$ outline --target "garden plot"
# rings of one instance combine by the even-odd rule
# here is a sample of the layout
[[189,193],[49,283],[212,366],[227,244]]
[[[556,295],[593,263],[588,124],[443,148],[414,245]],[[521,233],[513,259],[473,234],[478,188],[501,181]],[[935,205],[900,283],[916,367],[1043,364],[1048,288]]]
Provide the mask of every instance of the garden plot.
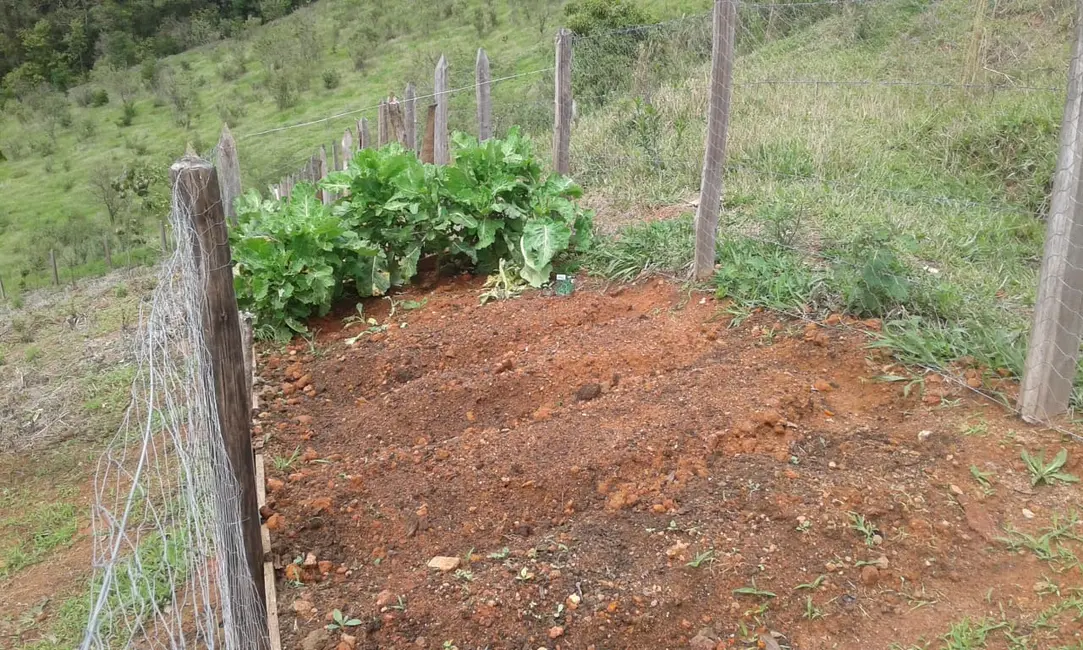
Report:
[[[732,648],[1079,648],[1083,613],[1083,528],[1076,520],[1083,450],[1057,433],[1029,427],[963,386],[906,369],[867,347],[866,324],[834,318],[837,327],[821,327],[762,313],[732,315],[725,303],[657,280],[632,286],[596,286],[584,278],[570,297],[534,291],[518,299],[479,305],[480,279],[462,276],[365,302],[363,319],[343,312],[313,324],[315,339],[261,351],[261,433],[267,437],[268,509],[284,648]],[[1064,466],[1049,470],[1060,449],[1068,450]]]

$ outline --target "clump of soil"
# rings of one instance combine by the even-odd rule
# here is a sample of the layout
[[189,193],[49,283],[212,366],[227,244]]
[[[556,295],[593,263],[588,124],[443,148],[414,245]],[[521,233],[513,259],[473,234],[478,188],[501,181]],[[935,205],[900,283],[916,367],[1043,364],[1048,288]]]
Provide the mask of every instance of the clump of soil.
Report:
[[[1028,622],[1051,604],[1036,589],[1050,565],[1000,542],[1007,526],[1035,534],[1080,495],[1074,486],[1032,488],[1019,449],[1064,446],[1056,434],[1030,429],[1001,409],[934,375],[916,375],[914,384],[876,379],[908,372],[867,347],[867,336],[856,329],[808,326],[760,313],[732,328],[723,304],[657,281],[613,290],[588,286],[565,298],[535,292],[518,300],[478,305],[479,281],[463,277],[431,288],[412,288],[395,300],[424,302],[419,309],[390,311],[389,300],[369,301],[364,310],[385,326],[355,338],[370,325],[324,320],[314,349],[306,343],[261,355],[264,408],[257,429],[268,437],[269,506],[284,648],[726,648],[731,647],[878,648],[936,638],[964,618],[1005,617]],[[1079,622],[1027,631],[1041,648],[1076,638]],[[336,608],[360,624],[328,633],[324,628]],[[1062,589],[1081,584],[1078,571],[1058,576]],[[1075,449],[1067,471],[1081,472]]]

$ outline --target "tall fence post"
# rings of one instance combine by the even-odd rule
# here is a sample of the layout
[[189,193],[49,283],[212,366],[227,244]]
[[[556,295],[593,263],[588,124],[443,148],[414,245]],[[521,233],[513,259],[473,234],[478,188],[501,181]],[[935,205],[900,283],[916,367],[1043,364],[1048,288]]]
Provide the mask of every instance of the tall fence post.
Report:
[[241,193],[241,173],[235,140],[228,128],[228,124],[224,123],[217,148],[217,156],[216,167],[219,173],[222,198],[226,216],[232,225],[237,226],[235,202]]
[[[194,249],[201,271],[205,301],[202,322],[206,343],[206,359],[214,376],[215,398],[220,429],[229,463],[237,484],[245,558],[239,558],[226,554],[218,560],[229,564],[226,570],[231,575],[249,575],[261,604],[261,630],[266,634],[263,551],[256,485],[255,465],[250,432],[251,402],[247,397],[248,384],[238,308],[234,290],[231,254],[216,170],[210,163],[193,156],[185,156],[170,168],[175,193],[174,204],[189,219]],[[269,647],[265,637],[248,641],[253,650]]]
[[331,154],[330,171],[339,171],[342,167],[340,160],[340,143],[338,142],[332,141],[331,146]]
[[445,56],[441,55],[435,70],[434,81],[434,91],[436,104],[434,127],[433,163],[440,165],[450,164],[449,128],[449,65]]
[[53,281],[54,286],[59,286],[59,277],[56,257],[54,249],[50,249],[49,258],[52,273]]
[[378,146],[381,148],[387,144],[389,140],[388,107],[388,103],[386,98],[379,103],[377,122]]
[[479,48],[477,53],[476,66],[476,98],[479,141],[486,141],[492,137],[491,75],[489,60],[484,48]]
[[160,241],[163,254],[165,254],[168,250],[168,237],[166,223],[164,218],[160,220],[159,228],[160,232]]
[[362,117],[358,122],[358,145],[359,149],[363,149],[370,148],[372,144],[370,136],[367,118]]
[[556,36],[555,89],[555,113],[553,143],[553,169],[559,174],[567,175],[570,171],[570,147],[573,110],[572,103],[572,33],[563,27]]
[[341,143],[341,149],[343,153],[343,157],[341,169],[344,170],[348,167],[349,163],[353,158],[355,151],[352,131],[348,128],[345,128]]
[[0,277],[0,300],[6,300],[7,296],[2,277]]
[[1018,403],[1022,417],[1029,422],[1046,421],[1067,411],[1077,367],[1083,323],[1083,210],[1079,207],[1083,201],[1083,7],[1079,7],[1080,15],[1076,22],[1076,36],[1069,73],[1067,97],[1061,126],[1060,143],[1033,322]]
[[406,133],[407,131],[401,103],[393,96],[388,101],[386,108],[389,136],[389,141],[399,143],[406,147]]
[[[323,180],[327,175],[329,170],[328,165],[328,158],[326,145],[321,145],[319,152],[318,167],[318,178],[317,183]],[[330,205],[333,199],[332,194],[328,189],[319,190],[324,205]]]
[[416,93],[416,86],[411,82],[405,87],[404,102],[404,116],[406,135],[406,139],[405,146],[409,151],[418,151],[417,134]]
[[110,245],[109,236],[105,235],[103,238],[103,245],[105,260],[109,269],[113,269],[113,263],[111,255],[111,249]]
[[693,271],[695,278],[702,280],[710,276],[714,271],[716,241],[722,191],[722,177],[726,151],[733,71],[733,59],[736,19],[736,0],[715,0],[713,12],[713,32],[712,61],[706,142],[701,181],[700,199],[695,220],[695,255]]
[[426,130],[421,149],[421,162],[430,164],[434,162],[435,134],[435,119],[437,108],[435,104],[428,106],[426,125]]

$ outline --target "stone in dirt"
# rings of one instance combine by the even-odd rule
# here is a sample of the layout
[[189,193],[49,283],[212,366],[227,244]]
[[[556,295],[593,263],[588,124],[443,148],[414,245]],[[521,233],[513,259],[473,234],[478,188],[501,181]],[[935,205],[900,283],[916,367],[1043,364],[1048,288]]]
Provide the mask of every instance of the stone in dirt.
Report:
[[300,647],[301,650],[321,650],[327,644],[330,639],[330,634],[326,629],[320,628],[310,632],[301,642]]
[[597,383],[589,383],[582,386],[576,391],[576,399],[579,401],[589,401],[595,399],[601,395],[602,391],[601,385]]
[[556,639],[564,635],[564,627],[560,626],[554,626],[548,629],[548,635],[550,639]]
[[461,558],[457,557],[439,556],[435,556],[428,562],[427,567],[447,573],[456,569],[461,565]]
[[340,642],[346,644],[350,649],[355,648],[357,640],[355,636],[343,633],[340,638]]
[[864,585],[869,586],[875,586],[879,580],[879,571],[875,566],[868,565],[863,567],[861,573],[861,580]]
[[273,478],[267,478],[267,488],[270,493],[275,493],[283,489],[285,485],[283,481]]
[[998,527],[990,514],[981,504],[969,501],[961,503],[964,510],[966,522],[969,528],[980,536],[987,542],[991,543],[996,541],[1000,535]]
[[714,650],[719,640],[718,635],[712,627],[702,628],[690,641],[689,645],[692,650]]
[[383,590],[376,596],[376,603],[377,607],[385,607],[395,602],[395,595],[389,590]]

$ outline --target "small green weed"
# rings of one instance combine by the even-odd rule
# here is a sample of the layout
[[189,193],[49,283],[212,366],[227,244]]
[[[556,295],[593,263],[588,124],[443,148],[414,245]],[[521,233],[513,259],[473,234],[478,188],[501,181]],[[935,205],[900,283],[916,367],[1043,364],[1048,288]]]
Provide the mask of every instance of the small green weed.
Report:
[[510,549],[508,547],[504,547],[499,551],[489,553],[487,557],[490,559],[499,560],[503,560],[509,557],[510,553]]
[[806,620],[812,621],[823,617],[823,612],[813,604],[812,596],[806,596],[805,611],[804,616]]
[[1067,483],[1074,483],[1079,482],[1079,478],[1071,474],[1060,471],[1067,462],[1068,455],[1066,449],[1061,449],[1051,462],[1046,464],[1044,450],[1036,456],[1030,455],[1026,450],[1022,451],[1021,457],[1031,475],[1031,487],[1041,484],[1052,485],[1055,480]]
[[699,553],[698,552],[694,559],[686,563],[686,566],[698,569],[704,562],[713,563],[715,559],[713,549],[709,549]]
[[330,631],[345,630],[346,628],[355,627],[362,625],[362,621],[355,618],[347,618],[340,609],[335,609],[332,613],[332,621],[325,628]]
[[776,598],[776,593],[769,591],[760,589],[756,584],[755,580],[752,580],[751,586],[747,586],[738,588],[732,591],[736,595],[740,595],[753,596],[759,598],[764,598],[771,599]]
[[292,468],[294,464],[300,457],[300,447],[299,445],[289,457],[276,456],[272,458],[272,463],[276,470],[281,471],[287,471]]
[[39,360],[45,355],[41,348],[35,345],[31,345],[26,348],[24,352],[24,356],[27,363],[34,363]]
[[820,587],[826,579],[827,575],[819,575],[815,580],[810,583],[806,583],[800,584],[795,587],[795,590],[810,589],[816,589]]
[[862,515],[857,513],[849,512],[850,524],[850,528],[854,530],[858,533],[863,536],[865,544],[870,547],[875,546],[877,533],[875,526]]
[[990,490],[992,486],[991,479],[993,475],[990,473],[982,472],[979,468],[974,465],[970,465],[969,470],[973,478],[986,490]]

